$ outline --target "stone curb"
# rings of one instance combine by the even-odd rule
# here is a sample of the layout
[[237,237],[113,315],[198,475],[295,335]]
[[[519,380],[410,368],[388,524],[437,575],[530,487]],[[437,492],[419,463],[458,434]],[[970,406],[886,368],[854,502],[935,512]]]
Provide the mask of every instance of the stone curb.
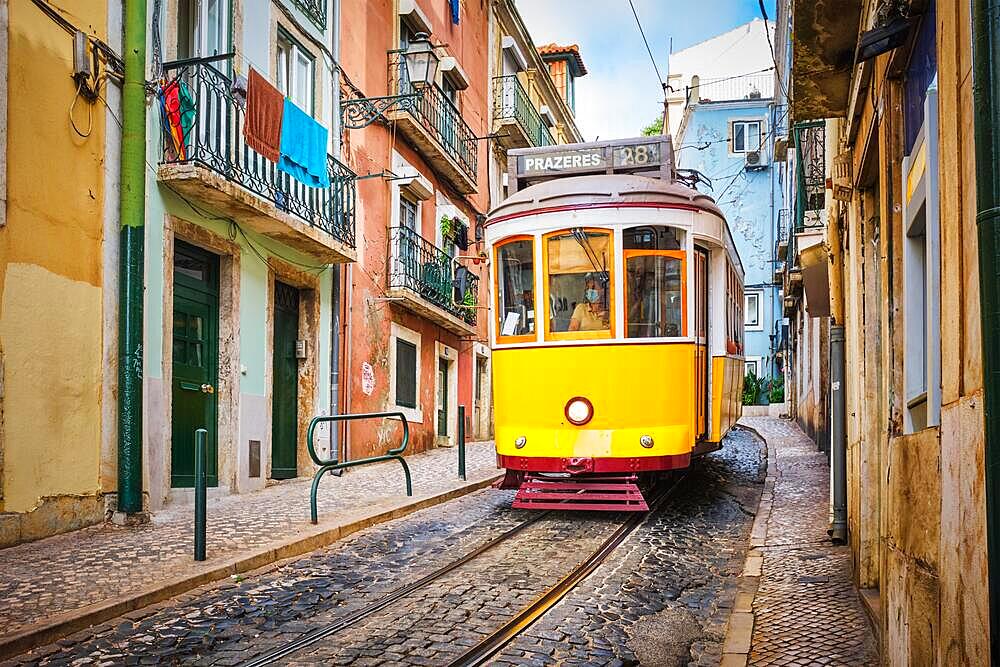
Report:
[[763,488],[752,527],[748,552],[745,559],[743,572],[739,578],[738,591],[728,622],[723,647],[723,655],[720,663],[721,667],[743,667],[748,664],[755,617],[753,611],[753,604],[762,574],[763,552],[758,549],[766,544],[768,522],[771,514],[775,479],[772,463],[775,459],[776,455],[773,447],[759,431],[751,426],[739,422],[739,427],[754,434],[765,444],[767,467]]
[[9,634],[0,636],[0,660],[6,660],[79,631],[186,592],[203,585],[225,579],[231,576],[252,571],[288,558],[299,556],[329,545],[360,530],[422,510],[485,488],[502,476],[492,473],[486,477],[466,482],[461,486],[438,494],[418,497],[380,506],[380,511],[370,514],[355,512],[347,522],[307,527],[302,533],[280,540],[273,541],[258,550],[200,565],[192,563],[193,573],[129,594],[58,614]]

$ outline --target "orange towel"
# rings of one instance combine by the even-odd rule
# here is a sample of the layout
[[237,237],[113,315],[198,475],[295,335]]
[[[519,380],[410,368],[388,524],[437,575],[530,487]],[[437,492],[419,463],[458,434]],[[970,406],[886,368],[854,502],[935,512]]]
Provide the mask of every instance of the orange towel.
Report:
[[248,146],[266,158],[274,162],[279,161],[284,98],[282,94],[254,69],[250,69],[248,78],[247,107],[243,133]]

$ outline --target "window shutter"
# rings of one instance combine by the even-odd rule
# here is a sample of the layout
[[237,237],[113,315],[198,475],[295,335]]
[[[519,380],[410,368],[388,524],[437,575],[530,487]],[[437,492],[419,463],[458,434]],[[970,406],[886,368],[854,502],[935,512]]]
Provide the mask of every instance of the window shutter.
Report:
[[396,394],[396,404],[403,407],[416,408],[416,377],[417,369],[416,346],[408,341],[396,338],[396,365],[395,372]]

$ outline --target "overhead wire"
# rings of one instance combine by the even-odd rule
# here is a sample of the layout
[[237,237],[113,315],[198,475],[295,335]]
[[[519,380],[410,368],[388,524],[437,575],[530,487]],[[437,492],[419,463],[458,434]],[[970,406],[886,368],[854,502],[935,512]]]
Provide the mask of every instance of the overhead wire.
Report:
[[763,18],[765,22],[765,33],[769,47],[770,52],[775,71],[775,78],[785,99],[790,101],[790,96],[787,88],[782,80],[781,73],[781,69],[778,65],[776,54],[773,43],[771,39],[770,30],[768,26],[769,21],[765,5],[763,0],[758,0],[758,4]]
[[633,0],[628,0],[630,6],[641,36],[654,69],[657,79],[666,95],[667,85],[659,71],[657,63],[647,39],[640,19],[634,5]]

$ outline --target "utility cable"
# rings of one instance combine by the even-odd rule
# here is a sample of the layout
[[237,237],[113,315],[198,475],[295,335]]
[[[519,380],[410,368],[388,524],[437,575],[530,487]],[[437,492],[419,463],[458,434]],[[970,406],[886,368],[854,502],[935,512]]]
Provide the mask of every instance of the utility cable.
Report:
[[639,17],[634,5],[633,0],[628,0],[630,6],[641,36],[652,63],[656,76],[665,96],[669,86],[664,80],[660,73],[657,63],[647,39]]
[[763,18],[765,22],[764,28],[771,56],[775,71],[775,77],[779,85],[779,89],[787,100],[790,102],[790,96],[781,76],[781,71],[778,65],[776,54],[771,37],[768,25],[769,21],[764,2],[764,0],[758,0],[758,4]]

